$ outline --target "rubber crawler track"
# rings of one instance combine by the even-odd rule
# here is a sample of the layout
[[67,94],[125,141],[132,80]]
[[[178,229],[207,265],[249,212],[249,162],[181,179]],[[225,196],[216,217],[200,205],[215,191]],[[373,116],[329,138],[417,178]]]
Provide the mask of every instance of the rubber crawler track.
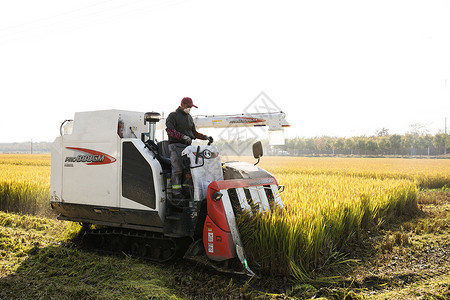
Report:
[[120,254],[124,253],[133,257],[159,262],[165,262],[176,259],[181,258],[185,251],[187,243],[186,239],[177,239],[166,237],[161,234],[151,232],[131,230],[119,228],[104,228],[94,230],[86,231],[83,237],[83,244],[86,248],[100,252],[110,254]]

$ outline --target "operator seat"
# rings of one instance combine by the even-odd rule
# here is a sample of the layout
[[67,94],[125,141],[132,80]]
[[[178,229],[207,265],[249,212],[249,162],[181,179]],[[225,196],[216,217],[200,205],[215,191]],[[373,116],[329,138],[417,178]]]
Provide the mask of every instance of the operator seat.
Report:
[[157,143],[158,153],[158,158],[163,167],[166,167],[171,168],[170,153],[168,146],[169,146],[169,141],[165,140]]

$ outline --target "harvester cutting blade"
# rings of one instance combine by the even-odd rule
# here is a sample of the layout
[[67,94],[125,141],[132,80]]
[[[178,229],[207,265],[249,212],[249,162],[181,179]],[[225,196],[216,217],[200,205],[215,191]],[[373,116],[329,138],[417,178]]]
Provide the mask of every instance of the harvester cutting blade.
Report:
[[[220,272],[225,273],[242,275],[255,276],[255,274],[247,267],[246,269],[245,265],[247,265],[246,261],[243,269],[240,265],[238,261],[231,260],[227,261],[217,262],[209,260],[205,254],[205,250],[201,239],[200,239],[193,243],[186,252],[183,258],[191,261],[197,263],[210,267]],[[241,249],[236,251],[243,254],[243,248],[239,248]]]
[[236,252],[243,266],[246,273],[246,275],[253,276],[255,276],[255,273],[249,268],[247,260],[245,256],[244,250],[242,246],[236,245]]

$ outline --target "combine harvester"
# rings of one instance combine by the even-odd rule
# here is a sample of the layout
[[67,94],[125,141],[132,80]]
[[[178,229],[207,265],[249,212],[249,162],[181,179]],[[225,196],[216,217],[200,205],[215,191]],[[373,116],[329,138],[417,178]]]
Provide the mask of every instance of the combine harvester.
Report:
[[[75,113],[75,120],[66,120],[61,126],[61,136],[56,138],[52,146],[51,165],[51,205],[59,214],[59,219],[89,224],[102,225],[95,229],[86,231],[82,240],[88,247],[107,252],[123,252],[138,257],[163,262],[181,256],[205,262],[222,271],[224,266],[242,266],[238,272],[254,275],[247,261],[234,215],[240,210],[268,210],[275,205],[284,206],[277,181],[270,173],[254,165],[241,162],[221,162],[217,148],[211,145],[189,146],[182,152],[185,169],[183,175],[183,194],[185,199],[173,199],[171,193],[171,167],[167,141],[157,142],[155,138],[156,129],[165,129],[165,120],[160,118],[160,114],[114,110]],[[242,126],[269,126],[269,131],[281,131],[289,124],[284,120],[285,113],[193,117],[197,128],[218,128]],[[263,155],[261,142],[253,144],[254,157],[258,159]],[[241,263],[232,264],[233,260]]]

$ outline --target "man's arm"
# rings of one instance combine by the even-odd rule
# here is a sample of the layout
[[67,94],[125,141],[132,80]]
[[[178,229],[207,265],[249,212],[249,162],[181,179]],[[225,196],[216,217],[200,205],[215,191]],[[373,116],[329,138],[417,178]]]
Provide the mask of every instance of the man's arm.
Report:
[[202,140],[207,140],[208,137],[205,135],[198,132],[197,131],[195,125],[196,124],[193,124],[192,129],[193,135],[194,133],[195,138]]
[[179,132],[173,128],[166,128],[166,131],[169,136],[180,141],[182,141],[185,135]]
[[207,136],[203,134],[198,132],[194,129],[193,133],[194,133],[195,138],[202,140],[207,140],[208,137]]
[[213,142],[213,138],[211,136],[207,136],[203,134],[196,131],[195,125],[194,124],[193,131],[195,138],[197,138],[201,140],[208,140],[210,144],[211,143]]

